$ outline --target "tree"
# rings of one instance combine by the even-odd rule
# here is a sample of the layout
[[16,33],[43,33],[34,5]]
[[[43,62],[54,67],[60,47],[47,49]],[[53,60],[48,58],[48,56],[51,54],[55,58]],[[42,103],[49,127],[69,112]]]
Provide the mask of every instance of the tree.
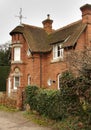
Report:
[[0,66],[6,66],[10,65],[10,47],[9,43],[6,43],[0,46]]
[[6,80],[8,76],[10,69],[10,46],[9,45],[11,44],[8,43],[6,43],[0,46],[0,91],[6,91]]
[[[75,82],[73,87],[71,87],[71,89],[69,88],[69,86],[67,85],[67,88],[63,88],[63,90],[65,90],[66,91],[66,96],[67,96],[67,91],[69,95],[69,92],[71,92],[73,95],[76,95],[78,97],[79,100],[78,99],[77,106],[79,104],[82,106],[79,108],[79,111],[81,107],[82,109],[79,114],[80,114],[80,120],[84,123],[85,129],[87,129],[88,130],[89,129],[90,130],[91,129],[91,49],[85,48],[84,51],[81,51],[79,52],[79,51],[72,50],[70,53],[68,53],[67,57],[66,57],[67,63],[68,63],[68,67],[70,71],[72,71],[74,73],[75,72],[77,74],[77,77],[75,77],[75,81],[74,80],[72,81],[71,79],[71,82],[70,81],[66,83],[69,83],[70,84],[70,86],[72,86],[73,82],[74,81]],[[63,82],[63,79],[62,79],[62,82]],[[68,81],[68,79],[67,80]],[[65,79],[66,80],[66,79]],[[70,83],[69,82],[70,82]],[[66,90],[65,89],[66,89]],[[69,89],[70,89],[70,90]]]
[[77,51],[73,50],[67,54],[66,59],[68,63],[68,67],[70,71],[75,72],[78,74],[84,75],[88,76],[86,75],[90,76],[91,70],[91,49],[85,48],[84,51]]

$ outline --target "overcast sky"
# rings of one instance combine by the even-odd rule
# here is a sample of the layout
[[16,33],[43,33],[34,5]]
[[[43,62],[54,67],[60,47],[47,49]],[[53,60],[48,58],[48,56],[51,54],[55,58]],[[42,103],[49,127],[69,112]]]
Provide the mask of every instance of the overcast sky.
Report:
[[53,28],[56,29],[60,28],[68,24],[76,21],[80,19],[81,19],[81,12],[79,8],[85,4],[91,4],[91,0],[0,0],[0,44],[6,43],[7,42],[11,40],[11,38],[9,34],[10,31],[18,25],[19,25],[19,21],[20,22],[18,17],[15,17],[19,15],[20,8],[22,8],[22,15],[27,18],[21,20],[23,23],[32,25],[36,26],[43,27],[42,25],[42,21],[47,18],[47,14],[50,14],[51,18],[54,22],[53,23]]

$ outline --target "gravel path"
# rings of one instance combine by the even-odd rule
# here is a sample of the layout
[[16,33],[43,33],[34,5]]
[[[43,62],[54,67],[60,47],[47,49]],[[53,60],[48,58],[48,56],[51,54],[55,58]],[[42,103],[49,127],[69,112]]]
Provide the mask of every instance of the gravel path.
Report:
[[0,111],[0,130],[53,130],[51,128],[47,128],[39,126],[36,124],[35,124],[29,120],[23,117],[22,113],[20,112],[10,113],[2,111]]

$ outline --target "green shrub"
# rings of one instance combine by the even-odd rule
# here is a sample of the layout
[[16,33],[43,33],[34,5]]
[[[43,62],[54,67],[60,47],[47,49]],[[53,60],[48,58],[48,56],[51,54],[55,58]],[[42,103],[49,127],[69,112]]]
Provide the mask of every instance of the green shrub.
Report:
[[30,105],[31,109],[36,109],[36,98],[35,98],[37,94],[38,88],[39,87],[33,86],[27,86],[25,90],[25,97],[26,95],[25,103]]
[[62,99],[60,93],[60,91],[50,90],[40,90],[37,96],[37,111],[41,114],[47,116],[52,119],[62,119],[64,115],[64,111]]
[[61,86],[60,84],[61,88],[60,86],[61,96],[62,100],[63,98],[63,103],[67,114],[72,114],[76,115],[81,111],[80,106],[81,106],[79,100],[78,95],[76,93],[76,85],[75,87],[76,83],[76,79],[73,75],[73,74],[67,71],[63,73],[61,79],[60,80]]
[[61,81],[61,88],[60,88],[62,95],[62,99],[63,97],[65,107],[67,111],[67,113],[72,114],[76,115],[74,116],[79,116],[79,119],[82,123],[83,121],[84,127],[86,130],[91,129],[91,80],[90,76],[82,75],[78,77],[74,77],[68,72],[64,72],[61,79],[62,83]]
[[51,93],[52,92],[47,90],[41,89],[40,89],[38,93],[38,95],[36,95],[37,105],[37,110],[40,114],[47,115],[48,111],[47,113],[48,109],[49,103],[50,102],[49,98]]
[[35,86],[27,86],[26,89],[26,103],[28,103],[29,104],[31,109],[35,110],[41,114],[45,116],[47,116],[52,119],[61,119],[63,118],[65,114],[64,115],[65,111],[64,113],[64,108],[62,100],[60,93],[60,91],[56,90],[58,91],[54,90],[49,90],[39,89]]
[[65,108],[63,99],[61,94],[59,90],[55,91],[54,94],[53,92],[49,98],[50,104],[49,102],[48,116],[53,119],[59,120],[60,118],[60,120],[67,116]]
[[69,116],[70,115],[77,116],[79,117],[79,121],[83,122],[85,124],[86,128],[91,125],[88,124],[91,124],[91,86],[91,82],[88,78],[83,76],[75,77],[70,73],[68,72],[64,72],[66,73],[63,73],[62,77],[60,81],[61,81],[61,86],[60,90],[53,90],[41,89],[35,86],[27,86],[26,89],[26,101],[30,106],[31,109],[35,110],[41,114],[45,116],[48,116],[49,118],[59,120],[57,119],[62,119]]

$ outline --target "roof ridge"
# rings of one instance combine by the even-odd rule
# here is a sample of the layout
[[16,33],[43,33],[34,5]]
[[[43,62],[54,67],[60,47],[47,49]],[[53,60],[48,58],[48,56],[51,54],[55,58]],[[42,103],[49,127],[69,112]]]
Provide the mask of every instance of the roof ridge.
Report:
[[40,27],[32,25],[26,24],[22,24],[25,26],[36,28],[42,29],[44,28]]
[[53,34],[54,33],[62,30],[69,27],[82,21],[83,20],[79,20],[77,21],[76,21],[67,25],[64,26],[58,29],[51,33]]

